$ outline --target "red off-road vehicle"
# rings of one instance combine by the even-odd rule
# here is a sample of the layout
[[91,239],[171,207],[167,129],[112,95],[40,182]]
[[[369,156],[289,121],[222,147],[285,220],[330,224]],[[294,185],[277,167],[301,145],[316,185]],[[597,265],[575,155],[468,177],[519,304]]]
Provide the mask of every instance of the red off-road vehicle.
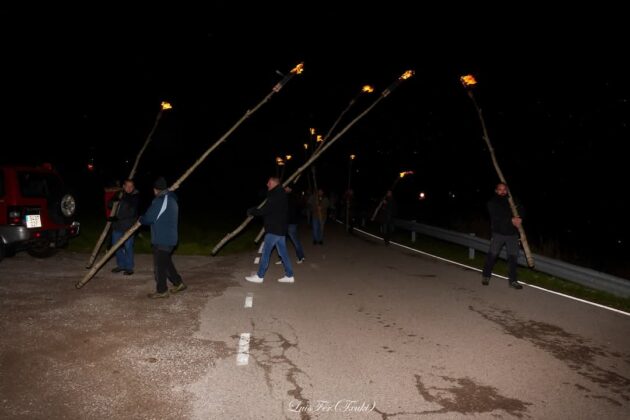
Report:
[[75,220],[76,208],[76,200],[66,187],[58,173],[52,169],[51,165],[45,164],[38,167],[0,165],[0,260],[6,255],[11,255],[18,251],[25,250],[32,256],[40,258],[50,257],[61,247],[65,246],[70,238],[78,235],[80,224]]

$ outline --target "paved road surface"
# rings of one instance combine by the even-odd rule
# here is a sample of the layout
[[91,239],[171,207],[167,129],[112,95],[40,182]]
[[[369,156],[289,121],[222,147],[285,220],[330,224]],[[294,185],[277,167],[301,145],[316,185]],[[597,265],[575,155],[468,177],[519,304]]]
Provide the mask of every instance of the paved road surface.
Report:
[[[136,276],[126,280],[105,270],[78,292],[70,288],[83,272],[81,255],[61,255],[66,269],[56,277],[57,286],[49,286],[53,261],[39,261],[23,255],[0,263],[1,326],[13,337],[1,345],[0,373],[0,417],[77,416],[92,417],[232,419],[346,419],[452,419],[465,418],[624,419],[630,414],[630,317],[527,287],[519,291],[507,287],[507,281],[494,278],[488,288],[481,285],[480,274],[359,235],[348,236],[338,226],[328,225],[324,246],[311,245],[306,230],[302,232],[307,256],[305,264],[295,266],[295,284],[280,284],[275,280],[283,275],[281,266],[272,264],[262,284],[245,283],[244,276],[256,270],[257,250],[235,257],[212,258],[175,256],[175,261],[190,287],[185,293],[160,301],[145,299],[152,286],[150,256],[139,256]],[[43,291],[60,306],[42,312],[19,299],[38,295],[26,286]],[[50,327],[31,332],[35,322],[56,322],[62,332]],[[35,362],[39,374],[19,375],[18,368],[30,370]],[[16,323],[13,317],[22,310],[31,321]],[[49,383],[44,389],[27,385],[28,380]],[[69,327],[80,318],[86,322],[82,328]],[[20,353],[15,347],[39,349]],[[28,275],[20,284],[13,279]],[[73,321],[59,323],[68,315]],[[63,391],[73,390],[74,399]]]

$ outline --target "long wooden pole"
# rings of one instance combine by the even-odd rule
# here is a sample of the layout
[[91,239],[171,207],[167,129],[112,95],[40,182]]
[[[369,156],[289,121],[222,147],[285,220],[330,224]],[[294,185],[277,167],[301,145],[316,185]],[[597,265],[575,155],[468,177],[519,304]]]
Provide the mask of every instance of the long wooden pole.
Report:
[[[214,150],[221,144],[248,118],[252,115],[276,93],[280,91],[282,88],[294,75],[302,72],[302,64],[299,64],[279,82],[273,87],[271,92],[252,109],[247,111],[226,133],[202,154],[200,158],[196,160],[193,164],[169,189],[171,192],[177,190],[187,177],[189,177],[192,173],[207,157]],[[140,227],[140,223],[136,222],[110,250],[106,254],[95,266],[93,266],[83,279],[76,283],[75,287],[78,289],[87,283],[123,243],[127,239]]]
[[[133,166],[127,179],[133,179],[135,174],[141,157],[150,142],[162,116],[164,109],[162,105],[156,117],[154,124],[136,158]],[[103,230],[97,241],[86,266],[87,269],[91,268],[104,242],[111,227],[112,223],[111,221],[107,221]],[[119,201],[115,201],[113,205],[109,216],[116,216],[118,211]]]
[[[488,148],[493,165],[500,181],[506,185],[508,185],[497,160],[496,155],[489,138],[484,118],[483,117],[482,111],[477,102],[470,87],[467,91],[468,95],[471,99],[477,111],[480,120],[483,133],[483,138]],[[517,228],[519,232],[521,242],[528,266],[532,269],[535,265],[535,264],[522,223]],[[512,213],[514,217],[520,217],[518,209],[511,193],[511,188],[508,196],[508,200]]]
[[[378,213],[385,201],[387,197],[387,191],[379,203],[372,215],[370,221],[374,221]],[[392,189],[392,192],[398,183],[403,177],[404,176],[398,176],[388,191]]]
[[[347,107],[343,110],[329,129],[325,136],[322,139],[318,146],[313,152],[313,154],[318,153],[329,138],[344,116],[356,102],[359,97],[364,93],[370,93],[374,90],[369,86],[364,86],[360,92],[350,101]],[[312,190],[317,200],[318,197],[318,190],[316,176],[316,166],[312,164],[311,169],[312,179],[307,175],[310,190],[311,185],[313,185]],[[257,235],[254,241],[256,244],[260,241],[264,233],[264,226]],[[317,211],[319,219],[322,220],[321,209],[318,205],[317,207]],[[298,174],[294,182],[296,184],[301,174]],[[320,222],[320,231],[323,227]]]

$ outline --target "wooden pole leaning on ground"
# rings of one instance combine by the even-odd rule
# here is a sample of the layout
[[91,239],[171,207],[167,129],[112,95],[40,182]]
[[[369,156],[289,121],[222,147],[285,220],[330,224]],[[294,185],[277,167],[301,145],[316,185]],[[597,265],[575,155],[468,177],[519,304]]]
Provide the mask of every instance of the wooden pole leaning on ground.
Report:
[[[171,192],[177,190],[186,178],[191,175],[194,170],[206,159],[209,154],[213,151],[229,137],[235,129],[254,113],[276,93],[280,91],[285,84],[296,74],[300,74],[303,70],[303,63],[300,63],[287,75],[279,82],[275,85],[270,93],[252,109],[247,111],[226,133],[201,155],[185,173],[172,185],[168,188]],[[84,277],[81,281],[77,282],[75,286],[78,289],[87,283],[114,253],[140,226],[140,222],[136,222],[123,236],[106,254]]]
[[[136,158],[133,166],[127,179],[132,179],[135,175],[140,159],[151,140],[164,111],[172,109],[170,103],[163,101],[155,120],[154,124]],[[87,269],[91,268],[104,242],[111,227],[112,223],[111,221],[107,221],[105,226],[95,246],[86,266]],[[115,201],[113,205],[109,216],[116,216],[118,211],[119,201]]]
[[[465,88],[476,109],[481,125],[483,134],[483,138],[488,148],[493,165],[501,183],[508,185],[500,167],[493,148],[489,138],[484,118],[483,117],[482,110],[479,106],[476,100],[472,90],[476,85],[477,83],[473,75],[465,75],[460,78],[461,83]],[[518,228],[520,239],[526,259],[527,263],[530,268],[534,268],[535,264],[522,223]],[[510,190],[508,190],[508,201],[514,217],[520,217],[519,212]]]
[[[283,182],[282,186],[285,187],[298,178],[302,173],[306,169],[355,124],[374,108],[380,101],[386,97],[403,81],[411,77],[415,73],[411,70],[408,70],[386,89],[381,94],[370,106],[356,117],[349,123],[336,135],[329,141],[323,142],[321,146],[313,153],[309,159],[288,178]],[[225,236],[212,250],[211,255],[215,255],[226,243],[237,235],[253,220],[253,216],[248,216],[236,229]],[[265,199],[257,208],[261,208],[265,203]]]

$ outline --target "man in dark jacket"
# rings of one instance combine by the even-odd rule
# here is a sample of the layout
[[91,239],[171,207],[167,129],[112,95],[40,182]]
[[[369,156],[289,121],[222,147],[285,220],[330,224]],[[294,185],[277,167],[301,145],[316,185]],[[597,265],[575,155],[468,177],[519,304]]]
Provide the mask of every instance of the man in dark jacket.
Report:
[[256,283],[262,283],[266,272],[268,268],[271,253],[274,247],[277,247],[278,252],[285,270],[285,276],[277,280],[280,282],[287,283],[294,283],[292,267],[287,253],[286,242],[286,237],[288,230],[288,201],[287,196],[281,185],[278,177],[270,177],[267,183],[267,198],[265,204],[259,209],[255,208],[251,208],[246,212],[250,216],[262,216],[264,220],[265,235],[263,246],[263,251],[257,274],[244,278],[248,281]]
[[[123,189],[111,198],[108,203],[108,207],[111,211],[114,203],[118,201],[118,208],[115,215],[108,217],[108,220],[112,222],[112,244],[116,244],[125,233],[136,221],[138,217],[139,193],[135,188],[134,180],[126,179],[123,184]],[[134,234],[125,241],[125,243],[115,252],[117,266],[111,271],[115,273],[122,272],[126,275],[132,275],[134,272]]]
[[156,292],[148,294],[148,298],[168,298],[167,278],[172,284],[171,293],[178,293],[188,288],[183,282],[172,261],[172,253],[178,242],[178,209],[177,196],[168,189],[166,181],[163,177],[159,177],[154,184],[154,191],[155,197],[147,211],[139,220],[142,225],[151,225],[151,239],[153,252],[154,272],[156,283]]
[[[519,290],[523,288],[517,281],[517,261],[519,249],[519,234],[518,230],[523,220],[519,217],[514,217],[508,199],[509,190],[506,184],[501,182],[496,185],[495,194],[487,203],[487,208],[490,216],[492,236],[488,253],[487,253],[482,275],[482,285],[488,285],[492,274],[492,270],[495,264],[502,247],[506,246],[508,262],[508,274],[509,286]],[[522,213],[521,208],[518,213]]]

